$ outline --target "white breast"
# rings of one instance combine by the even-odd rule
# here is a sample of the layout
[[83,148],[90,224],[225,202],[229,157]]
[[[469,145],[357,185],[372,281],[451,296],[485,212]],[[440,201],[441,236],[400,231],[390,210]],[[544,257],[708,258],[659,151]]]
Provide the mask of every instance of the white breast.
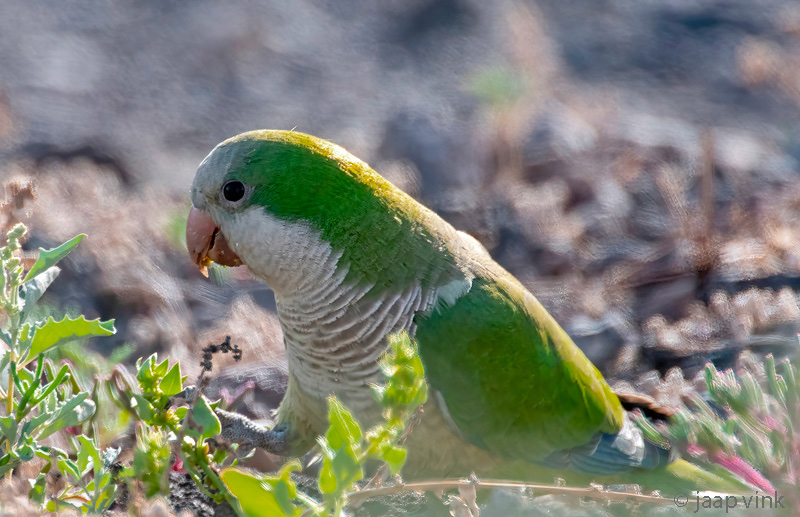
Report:
[[285,335],[290,370],[306,392],[323,399],[333,392],[353,410],[374,405],[369,385],[373,383],[382,383],[384,378],[377,364],[387,345],[386,336],[392,333],[412,329],[415,311],[424,310],[431,302],[434,293],[423,294],[420,288],[379,298],[364,295],[367,289],[340,285],[331,303],[314,306],[278,303],[278,313]]
[[275,292],[279,319],[284,333],[290,371],[304,392],[322,401],[333,392],[353,410],[374,405],[369,384],[384,382],[377,363],[387,346],[386,335],[403,330],[413,331],[413,318],[416,312],[431,308],[436,298],[436,291],[415,286],[403,292],[387,293],[380,296],[369,294],[370,285],[348,285],[344,282],[348,267],[337,264],[342,254],[333,250],[317,231],[305,223],[282,221],[267,214],[259,208],[252,208],[223,223],[222,229],[231,247],[256,275],[260,276]]

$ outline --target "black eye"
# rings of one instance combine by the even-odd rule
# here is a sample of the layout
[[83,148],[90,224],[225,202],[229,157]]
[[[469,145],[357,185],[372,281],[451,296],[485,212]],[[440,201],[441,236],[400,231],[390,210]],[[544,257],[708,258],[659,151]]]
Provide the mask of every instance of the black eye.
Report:
[[223,195],[226,200],[233,202],[239,201],[244,197],[245,193],[245,186],[239,181],[234,180],[226,183],[223,187]]

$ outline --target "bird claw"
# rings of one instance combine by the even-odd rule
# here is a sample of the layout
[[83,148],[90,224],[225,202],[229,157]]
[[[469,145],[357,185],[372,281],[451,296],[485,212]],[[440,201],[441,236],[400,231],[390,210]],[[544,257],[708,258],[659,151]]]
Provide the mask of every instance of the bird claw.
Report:
[[[216,408],[215,413],[220,421],[221,429],[219,437],[231,443],[236,443],[242,446],[242,450],[249,448],[258,447],[270,453],[284,456],[289,454],[288,432],[290,427],[286,424],[280,424],[270,429],[258,424],[241,414]],[[171,405],[190,404],[197,398],[200,392],[197,386],[191,385],[170,398]]]
[[241,445],[257,447],[273,454],[285,456],[289,454],[288,432],[289,428],[287,424],[279,424],[271,429],[259,425],[243,415],[218,409],[215,412],[220,420],[221,428],[220,436],[227,441]]

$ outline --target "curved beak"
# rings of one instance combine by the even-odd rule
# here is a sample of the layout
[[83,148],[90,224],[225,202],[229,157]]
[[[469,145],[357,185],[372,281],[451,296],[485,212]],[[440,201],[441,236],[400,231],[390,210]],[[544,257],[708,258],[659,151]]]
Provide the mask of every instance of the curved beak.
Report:
[[191,258],[204,276],[208,277],[207,266],[214,262],[222,265],[234,267],[242,264],[241,260],[230,248],[219,228],[208,214],[192,206],[187,220],[186,235],[187,247]]

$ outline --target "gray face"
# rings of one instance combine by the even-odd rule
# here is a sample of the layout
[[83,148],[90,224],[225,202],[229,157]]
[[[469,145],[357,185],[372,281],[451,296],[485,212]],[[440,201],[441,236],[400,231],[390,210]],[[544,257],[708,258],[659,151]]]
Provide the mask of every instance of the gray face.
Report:
[[[232,168],[233,161],[240,160],[237,154],[233,153],[233,146],[223,143],[215,148],[199,165],[191,189],[191,198],[193,206],[201,210],[207,211],[215,220],[225,217],[224,213],[233,213],[242,208],[248,203],[254,190],[253,186],[242,183],[231,177],[229,173]],[[232,196],[230,186],[237,183],[241,188],[241,192],[235,191],[236,195]]]

